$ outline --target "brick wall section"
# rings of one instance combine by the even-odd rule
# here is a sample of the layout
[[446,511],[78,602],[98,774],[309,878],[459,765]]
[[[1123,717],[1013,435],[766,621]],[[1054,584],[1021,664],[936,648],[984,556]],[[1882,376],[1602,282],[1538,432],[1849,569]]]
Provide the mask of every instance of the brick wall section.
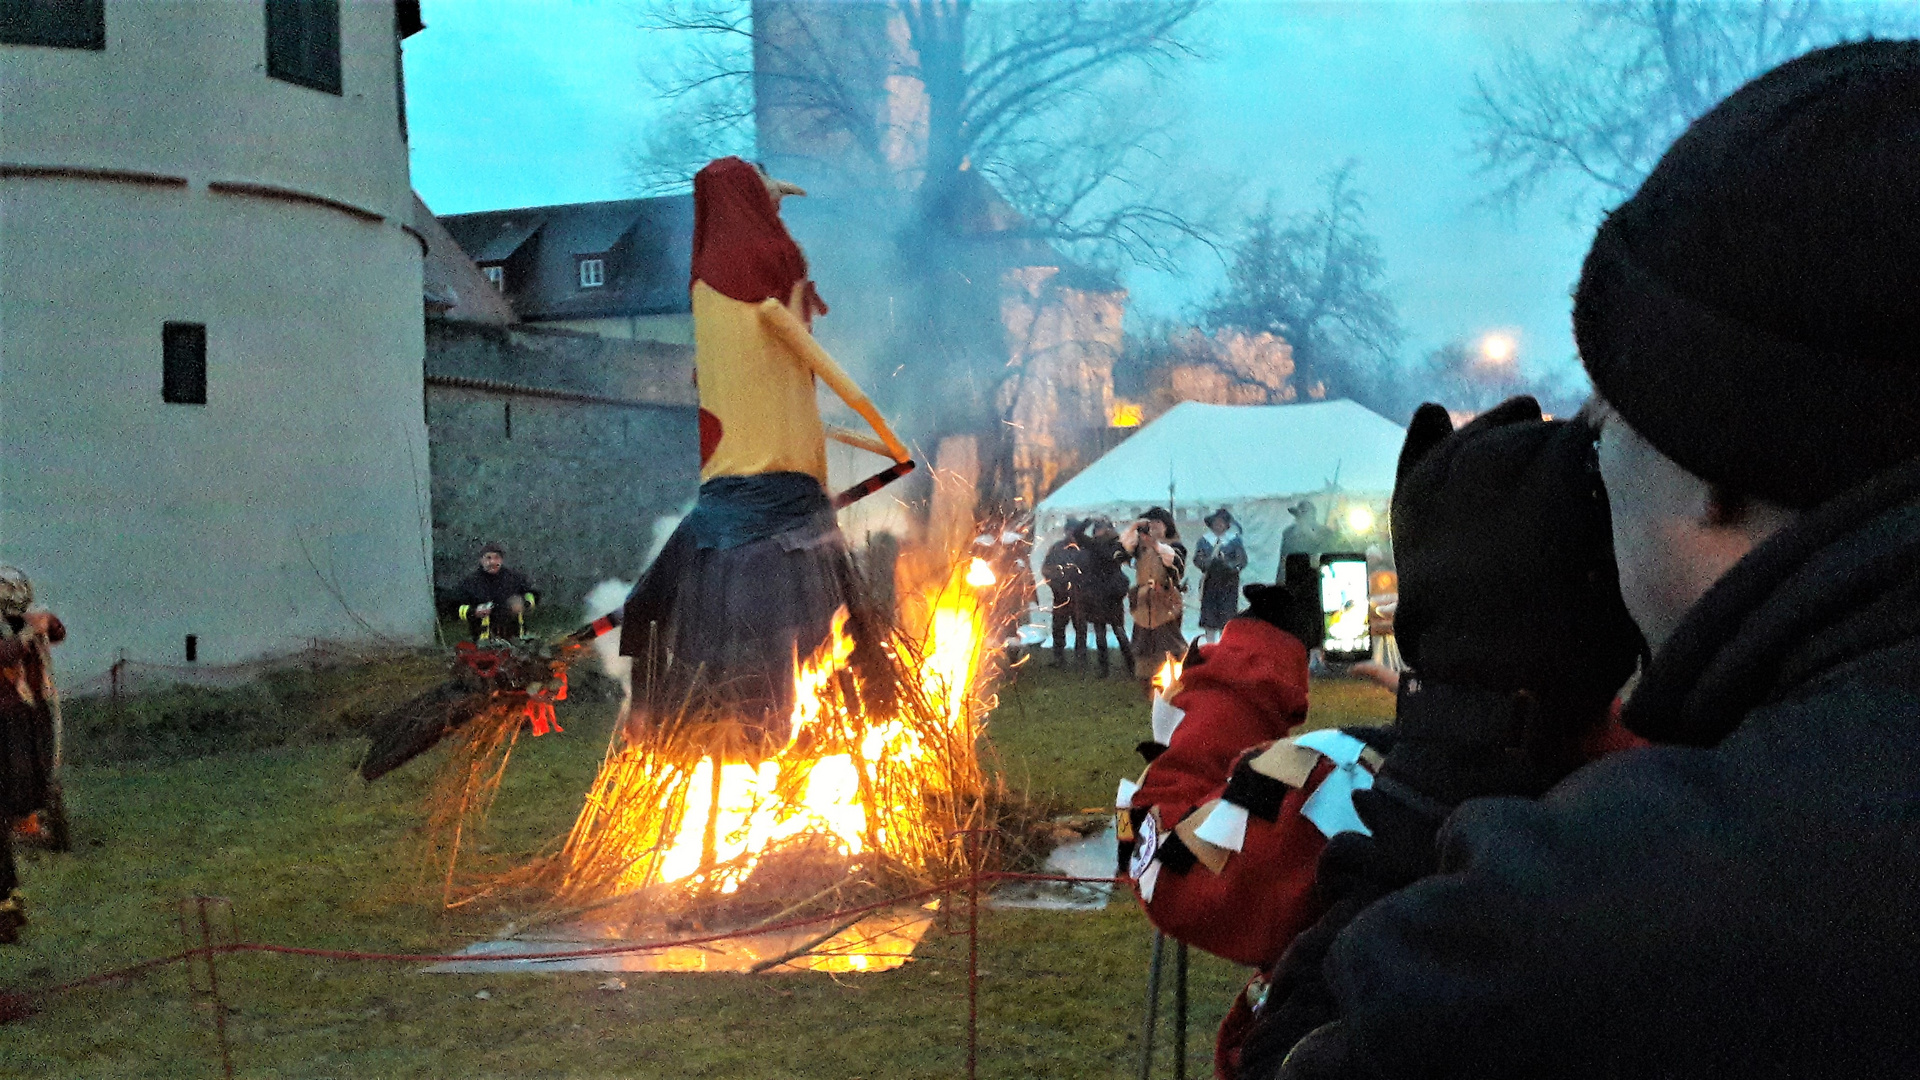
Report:
[[[443,591],[474,567],[479,545],[495,539],[507,546],[509,564],[527,575],[553,606],[575,609],[588,589],[608,577],[632,578],[643,568],[657,519],[689,506],[698,486],[696,408],[691,347],[614,340],[550,329],[506,328],[429,319],[426,337],[426,415],[430,445],[435,585]],[[587,401],[520,392],[515,387],[607,400]],[[445,385],[447,379],[488,381],[489,388]]]

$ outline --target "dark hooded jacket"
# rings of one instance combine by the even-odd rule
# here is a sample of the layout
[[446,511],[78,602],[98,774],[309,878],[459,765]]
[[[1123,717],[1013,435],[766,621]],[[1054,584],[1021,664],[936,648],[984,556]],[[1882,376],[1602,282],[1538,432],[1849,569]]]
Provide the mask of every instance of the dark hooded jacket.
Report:
[[[52,705],[41,651],[20,635],[25,621],[17,616],[6,616],[0,627],[0,829],[10,828],[10,817],[22,816],[48,807],[54,754]],[[48,629],[48,641],[56,643],[65,638],[65,628],[56,618]],[[5,888],[0,885],[0,901],[5,899]],[[4,834],[0,834],[0,844],[6,843]]]
[[1085,588],[1076,593],[1076,599],[1087,605],[1089,618],[1098,618],[1100,614],[1110,614],[1116,624],[1130,586],[1124,568],[1132,558],[1117,534],[1101,536],[1084,531],[1087,565]]
[[1885,474],[1818,508],[1750,553],[1699,601],[1656,659],[1622,715],[1629,728],[1663,746],[1623,752],[1578,770],[1540,800],[1492,799],[1465,802],[1439,834],[1440,871],[1368,908],[1335,940],[1324,969],[1343,1020],[1306,1040],[1279,1073],[1284,1077],[1848,1077],[1912,1075],[1920,1054],[1920,717],[1920,461]]
[[1075,522],[1066,530],[1064,538],[1050,546],[1044,558],[1042,569],[1042,577],[1050,589],[1055,609],[1071,609],[1075,598],[1075,588],[1087,577],[1089,560],[1082,523]]

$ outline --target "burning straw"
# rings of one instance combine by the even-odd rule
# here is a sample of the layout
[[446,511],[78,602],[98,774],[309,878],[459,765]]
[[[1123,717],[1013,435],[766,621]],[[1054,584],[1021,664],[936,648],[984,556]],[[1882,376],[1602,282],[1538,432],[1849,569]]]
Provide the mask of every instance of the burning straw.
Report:
[[[615,906],[656,918],[738,923],[789,917],[918,889],[980,869],[995,857],[991,841],[968,847],[966,831],[992,828],[994,812],[977,748],[998,669],[995,583],[984,561],[961,559],[907,599],[898,629],[883,647],[892,687],[863,687],[842,618],[812,657],[797,658],[791,734],[784,745],[768,751],[751,728],[711,706],[692,704],[635,740],[616,731],[579,816],[560,849],[487,886],[469,900],[507,886],[532,888],[544,897],[549,917]],[[437,831],[455,839],[484,808],[511,751],[516,725],[471,724],[442,774]]]

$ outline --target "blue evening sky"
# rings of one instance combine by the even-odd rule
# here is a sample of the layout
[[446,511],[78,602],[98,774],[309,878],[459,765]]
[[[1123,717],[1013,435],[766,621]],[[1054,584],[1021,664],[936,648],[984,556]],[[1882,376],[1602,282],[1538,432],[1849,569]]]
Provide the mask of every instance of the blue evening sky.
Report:
[[[1410,331],[1405,353],[1412,358],[1449,340],[1500,330],[1516,335],[1526,364],[1556,367],[1573,362],[1568,299],[1592,226],[1568,219],[1562,198],[1551,194],[1508,215],[1474,205],[1485,188],[1467,152],[1472,133],[1460,111],[1478,72],[1490,71],[1508,40],[1546,49],[1572,25],[1574,8],[1561,3],[1464,0],[1225,0],[1209,14],[1213,60],[1193,71],[1182,93],[1194,151],[1190,168],[1256,178],[1249,202],[1273,186],[1287,208],[1311,203],[1319,176],[1350,157],[1360,162],[1359,181],[1370,197],[1369,225],[1381,242],[1394,298]],[[676,48],[670,36],[641,31],[629,0],[425,0],[426,29],[406,44],[414,185],[438,214],[632,196],[626,158],[655,113],[642,73]],[[1212,257],[1197,253],[1184,273],[1130,275],[1136,309],[1174,316],[1215,287],[1221,271]]]

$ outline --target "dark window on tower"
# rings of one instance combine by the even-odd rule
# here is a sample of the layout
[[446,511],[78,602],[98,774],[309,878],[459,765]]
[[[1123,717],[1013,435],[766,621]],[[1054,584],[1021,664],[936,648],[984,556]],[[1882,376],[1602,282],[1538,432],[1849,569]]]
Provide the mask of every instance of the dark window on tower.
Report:
[[105,47],[104,0],[0,0],[0,44],[25,45],[101,50]]
[[272,77],[338,95],[342,94],[340,42],[340,0],[265,0],[267,72]]
[[207,401],[206,358],[206,328],[204,324],[167,322],[163,327],[163,402],[204,405]]
[[409,139],[406,110],[406,94],[404,74],[404,63],[402,41],[396,32],[394,45],[395,65],[395,87],[399,133],[403,142]]

